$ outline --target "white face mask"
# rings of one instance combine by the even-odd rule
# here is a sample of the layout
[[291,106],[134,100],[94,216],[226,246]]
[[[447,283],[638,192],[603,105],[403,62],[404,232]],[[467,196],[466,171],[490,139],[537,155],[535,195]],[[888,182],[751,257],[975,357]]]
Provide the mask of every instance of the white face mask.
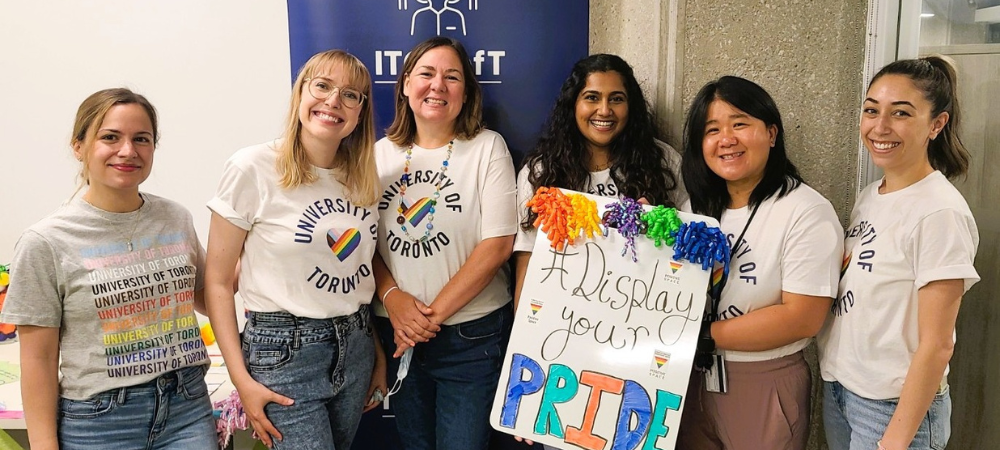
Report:
[[386,399],[400,390],[403,380],[407,375],[409,367],[411,363],[413,351],[413,346],[404,351],[404,353],[401,358],[400,364],[397,371],[397,379],[392,387],[385,396]]

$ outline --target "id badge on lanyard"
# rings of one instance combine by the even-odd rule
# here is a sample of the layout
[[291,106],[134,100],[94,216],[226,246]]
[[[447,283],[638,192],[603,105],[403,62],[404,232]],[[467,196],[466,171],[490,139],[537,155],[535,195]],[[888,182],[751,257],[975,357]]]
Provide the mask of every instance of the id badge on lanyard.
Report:
[[711,355],[713,359],[713,363],[709,370],[704,372],[705,382],[705,387],[708,392],[719,393],[728,393],[728,381],[724,355],[717,351]]
[[[715,393],[727,393],[729,384],[725,361],[725,357],[717,347],[710,356],[712,363],[708,369],[704,371],[704,384],[707,391]],[[728,277],[728,267],[725,269],[719,284],[710,288],[710,295],[712,303],[712,309],[710,317],[712,321],[717,320],[719,305],[721,301],[721,296],[726,284]],[[729,261],[725,261],[727,266],[734,256],[736,247],[743,239],[748,228],[761,204],[757,203],[754,207],[743,229],[734,244],[731,250]]]

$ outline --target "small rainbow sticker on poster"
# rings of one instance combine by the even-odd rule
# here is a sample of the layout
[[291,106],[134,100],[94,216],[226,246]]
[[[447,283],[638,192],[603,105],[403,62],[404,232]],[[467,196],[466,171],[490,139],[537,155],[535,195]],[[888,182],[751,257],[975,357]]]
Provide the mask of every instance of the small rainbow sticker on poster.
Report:
[[531,309],[532,315],[535,315],[542,308],[542,304],[540,301],[534,300],[531,303]]
[[680,262],[674,261],[670,261],[670,268],[673,274],[676,274],[683,266],[684,265]]
[[663,370],[664,366],[668,363],[671,355],[667,352],[659,350],[654,350],[654,356],[653,361],[656,370]]
[[359,246],[361,240],[359,231],[354,228],[349,228],[342,233],[339,237],[334,229],[327,230],[327,243],[331,250],[341,262],[351,255],[355,249]]

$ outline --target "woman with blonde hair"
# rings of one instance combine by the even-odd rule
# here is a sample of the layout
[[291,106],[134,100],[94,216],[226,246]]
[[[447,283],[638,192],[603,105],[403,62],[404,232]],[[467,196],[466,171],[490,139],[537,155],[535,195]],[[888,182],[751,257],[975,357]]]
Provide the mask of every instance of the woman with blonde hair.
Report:
[[95,92],[80,104],[70,145],[81,167],[83,194],[28,229],[16,245],[2,321],[18,325],[20,334],[21,390],[30,445],[34,449],[144,448],[177,450],[218,448],[212,407],[204,378],[209,362],[194,312],[204,312],[203,282],[204,252],[196,235],[189,212],[175,202],[138,190],[150,174],[159,137],[156,111],[146,98],[122,87]]
[[[368,307],[375,289],[372,266],[378,218],[375,206],[378,181],[373,153],[374,135],[370,73],[356,57],[337,49],[314,55],[301,69],[294,84],[285,138],[241,149],[228,160],[216,196],[207,203],[213,213],[210,228],[206,282],[208,312],[229,371],[251,425],[266,445],[274,449],[350,449],[362,411],[376,406],[377,392],[385,392],[384,357],[372,332]],[[238,333],[233,288],[239,262],[239,289],[249,316],[242,336]]]

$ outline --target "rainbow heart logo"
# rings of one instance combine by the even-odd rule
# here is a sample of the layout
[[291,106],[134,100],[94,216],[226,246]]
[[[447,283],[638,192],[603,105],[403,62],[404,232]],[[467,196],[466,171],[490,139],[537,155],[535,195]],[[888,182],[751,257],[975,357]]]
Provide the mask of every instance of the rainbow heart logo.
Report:
[[416,226],[430,213],[435,203],[430,198],[424,197],[411,204],[406,198],[401,198],[401,206],[403,210],[403,215],[405,218],[411,225]]
[[356,228],[349,228],[338,237],[337,232],[333,229],[328,230],[327,235],[327,243],[331,250],[341,262],[351,255],[356,250],[359,245],[361,240],[360,233]]

